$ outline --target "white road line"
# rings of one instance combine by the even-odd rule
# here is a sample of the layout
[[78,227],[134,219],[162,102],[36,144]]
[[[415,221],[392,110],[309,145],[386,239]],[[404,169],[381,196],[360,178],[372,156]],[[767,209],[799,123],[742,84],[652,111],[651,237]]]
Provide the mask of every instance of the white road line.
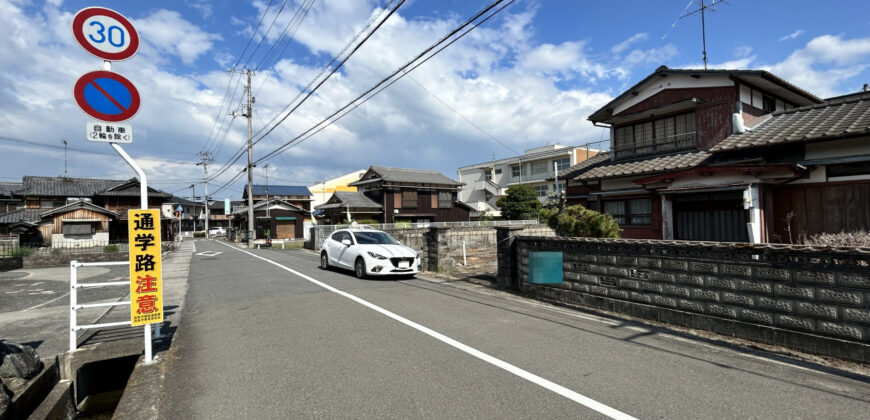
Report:
[[635,418],[590,398],[503,361],[412,321],[362,299],[358,297],[335,288],[295,270],[268,259],[225,243],[219,242],[224,245],[274,265],[325,289],[354,301],[432,337],[466,353],[529,381],[600,413],[611,418],[629,420]]
[[41,307],[49,304],[65,297],[69,295],[69,292],[66,293],[56,298],[43,303],[32,306],[22,310],[23,313],[23,311],[27,311]]

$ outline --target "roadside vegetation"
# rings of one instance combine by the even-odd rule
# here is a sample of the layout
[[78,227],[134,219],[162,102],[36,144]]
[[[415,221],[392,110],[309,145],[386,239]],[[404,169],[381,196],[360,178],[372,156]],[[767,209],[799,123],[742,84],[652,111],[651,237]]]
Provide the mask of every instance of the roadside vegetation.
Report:
[[608,214],[598,212],[579,205],[566,208],[560,212],[559,208],[546,209],[540,210],[540,219],[555,231],[558,236],[567,237],[615,238],[619,238],[619,224]]

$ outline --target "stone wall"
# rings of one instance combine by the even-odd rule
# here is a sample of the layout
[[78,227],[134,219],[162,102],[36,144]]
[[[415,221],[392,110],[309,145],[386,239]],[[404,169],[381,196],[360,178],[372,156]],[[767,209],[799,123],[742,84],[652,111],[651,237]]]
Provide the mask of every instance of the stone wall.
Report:
[[[870,250],[838,249],[732,243],[563,238],[518,237],[512,254],[506,245],[499,255],[511,253],[516,263],[515,282],[504,286],[516,288],[528,295],[547,300],[586,305],[656,320],[798,349],[804,351],[870,363]],[[563,280],[562,284],[544,285],[529,283],[529,251],[560,251],[563,256]]]
[[18,269],[23,267],[23,257],[4,257],[0,259],[0,271],[6,271],[11,270]]

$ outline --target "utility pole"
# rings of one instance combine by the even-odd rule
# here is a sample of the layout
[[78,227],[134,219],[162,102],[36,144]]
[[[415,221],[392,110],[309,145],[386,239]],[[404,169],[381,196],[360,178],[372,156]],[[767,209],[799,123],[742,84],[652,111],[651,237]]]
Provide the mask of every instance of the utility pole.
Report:
[[266,187],[265,191],[266,195],[266,200],[267,204],[266,208],[267,212],[267,219],[269,219],[271,225],[270,212],[270,204],[268,203],[270,198],[269,195],[268,169],[268,163],[263,166]]
[[191,184],[190,187],[192,189],[192,193],[191,200],[194,204],[193,209],[192,220],[193,224],[193,228],[192,235],[196,230],[196,218],[195,203],[196,199],[195,190],[195,184]]
[[202,165],[204,170],[204,176],[203,181],[205,192],[204,191],[205,213],[205,234],[208,238],[209,224],[209,209],[208,184],[208,175],[207,168],[208,164],[214,161],[209,152],[204,151],[199,153],[201,157],[201,161],[196,164],[198,166]]
[[68,143],[66,139],[63,139],[62,141],[64,145],[64,173],[63,177],[66,178],[67,176],[67,160],[68,162],[67,155],[67,151]]
[[247,155],[248,199],[248,247],[252,248],[255,234],[254,223],[253,194],[252,147],[252,112],[253,98],[251,88],[251,69],[246,70],[247,82],[247,103],[245,116],[247,120],[248,142]]
[[702,56],[704,64],[704,69],[707,70],[707,65],[706,40],[705,17],[705,13],[706,9],[712,9],[712,11],[715,11],[715,5],[719,4],[724,2],[724,0],[713,0],[709,5],[705,5],[704,0],[701,0],[700,3],[701,4],[699,8],[695,10],[680,16],[680,19],[693,15],[700,12],[701,16],[702,24],[702,39],[703,49]]

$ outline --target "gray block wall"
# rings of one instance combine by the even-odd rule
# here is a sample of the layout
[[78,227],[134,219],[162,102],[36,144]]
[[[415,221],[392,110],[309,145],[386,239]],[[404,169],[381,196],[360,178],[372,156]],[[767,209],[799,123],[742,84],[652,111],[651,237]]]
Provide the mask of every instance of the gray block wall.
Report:
[[[870,253],[852,249],[812,249],[805,247],[722,243],[564,238],[519,237],[514,253],[517,265],[517,283],[520,290],[529,295],[549,300],[587,305],[628,314],[795,348],[805,351],[865,362],[870,361]],[[563,255],[563,283],[558,285],[536,285],[528,283],[528,253],[533,251],[561,251]]]

